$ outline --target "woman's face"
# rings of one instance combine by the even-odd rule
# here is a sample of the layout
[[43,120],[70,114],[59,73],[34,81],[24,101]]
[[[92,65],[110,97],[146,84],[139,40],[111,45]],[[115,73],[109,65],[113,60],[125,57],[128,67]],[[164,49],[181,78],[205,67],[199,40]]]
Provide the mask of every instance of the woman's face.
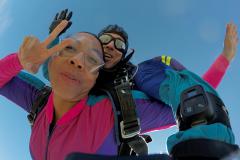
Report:
[[103,55],[101,45],[99,41],[95,37],[88,33],[78,33],[71,37],[74,41],[74,43],[68,46],[56,55],[52,57],[51,61],[49,63],[49,76],[50,80],[53,90],[53,92],[62,98],[69,101],[78,101],[82,98],[88,95],[89,91],[91,90],[95,83],[98,76],[98,68],[103,65]]

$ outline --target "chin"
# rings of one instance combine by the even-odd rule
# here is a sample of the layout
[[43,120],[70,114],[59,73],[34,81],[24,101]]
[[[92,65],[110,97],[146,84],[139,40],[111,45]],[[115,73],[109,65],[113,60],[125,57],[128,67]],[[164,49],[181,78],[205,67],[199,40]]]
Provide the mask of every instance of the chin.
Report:
[[104,68],[108,69],[113,67],[113,64],[109,63],[105,63]]
[[79,94],[80,93],[76,92],[76,88],[62,87],[56,87],[58,88],[54,88],[54,92],[60,97],[65,100],[70,101],[79,101],[80,99]]
[[76,102],[76,101],[80,101],[82,98],[77,97],[79,96],[69,94],[68,96],[68,94],[64,94],[64,97],[61,97],[67,101]]

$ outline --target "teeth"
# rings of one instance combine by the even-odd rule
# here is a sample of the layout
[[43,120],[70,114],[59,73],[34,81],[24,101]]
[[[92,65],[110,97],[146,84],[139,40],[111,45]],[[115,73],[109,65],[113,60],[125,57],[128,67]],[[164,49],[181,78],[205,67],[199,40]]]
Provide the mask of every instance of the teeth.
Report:
[[104,57],[111,58],[113,57],[109,54],[107,54],[105,53]]
[[105,57],[110,57],[110,55],[105,55]]

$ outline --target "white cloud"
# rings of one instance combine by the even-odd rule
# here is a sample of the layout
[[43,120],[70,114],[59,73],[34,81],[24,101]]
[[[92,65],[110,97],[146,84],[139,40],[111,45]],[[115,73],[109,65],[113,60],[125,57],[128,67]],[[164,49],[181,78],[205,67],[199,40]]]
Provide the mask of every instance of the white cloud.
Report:
[[8,0],[0,0],[0,35],[4,33],[4,32],[11,23],[10,11],[8,2],[6,1]]

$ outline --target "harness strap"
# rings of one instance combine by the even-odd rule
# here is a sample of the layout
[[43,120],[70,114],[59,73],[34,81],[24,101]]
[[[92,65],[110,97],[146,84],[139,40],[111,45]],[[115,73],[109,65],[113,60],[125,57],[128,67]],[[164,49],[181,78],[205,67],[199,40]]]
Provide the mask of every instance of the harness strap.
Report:
[[42,109],[43,109],[47,102],[49,96],[51,92],[51,87],[47,86],[46,86],[38,92],[40,92],[40,94],[39,95],[33,104],[31,110],[27,116],[29,122],[31,126],[32,127],[35,121],[38,114],[39,113],[40,113]]
[[137,115],[136,110],[136,105],[133,98],[131,91],[132,84],[129,79],[127,70],[123,69],[116,77],[115,79],[112,87],[108,87],[108,92],[110,92],[110,97],[111,95],[114,105],[112,106],[116,108],[112,109],[118,114],[115,114],[115,125],[118,126],[116,132],[116,137],[120,143],[119,146],[119,150],[118,155],[147,155],[148,153],[148,147],[145,138],[140,135],[140,121]]

